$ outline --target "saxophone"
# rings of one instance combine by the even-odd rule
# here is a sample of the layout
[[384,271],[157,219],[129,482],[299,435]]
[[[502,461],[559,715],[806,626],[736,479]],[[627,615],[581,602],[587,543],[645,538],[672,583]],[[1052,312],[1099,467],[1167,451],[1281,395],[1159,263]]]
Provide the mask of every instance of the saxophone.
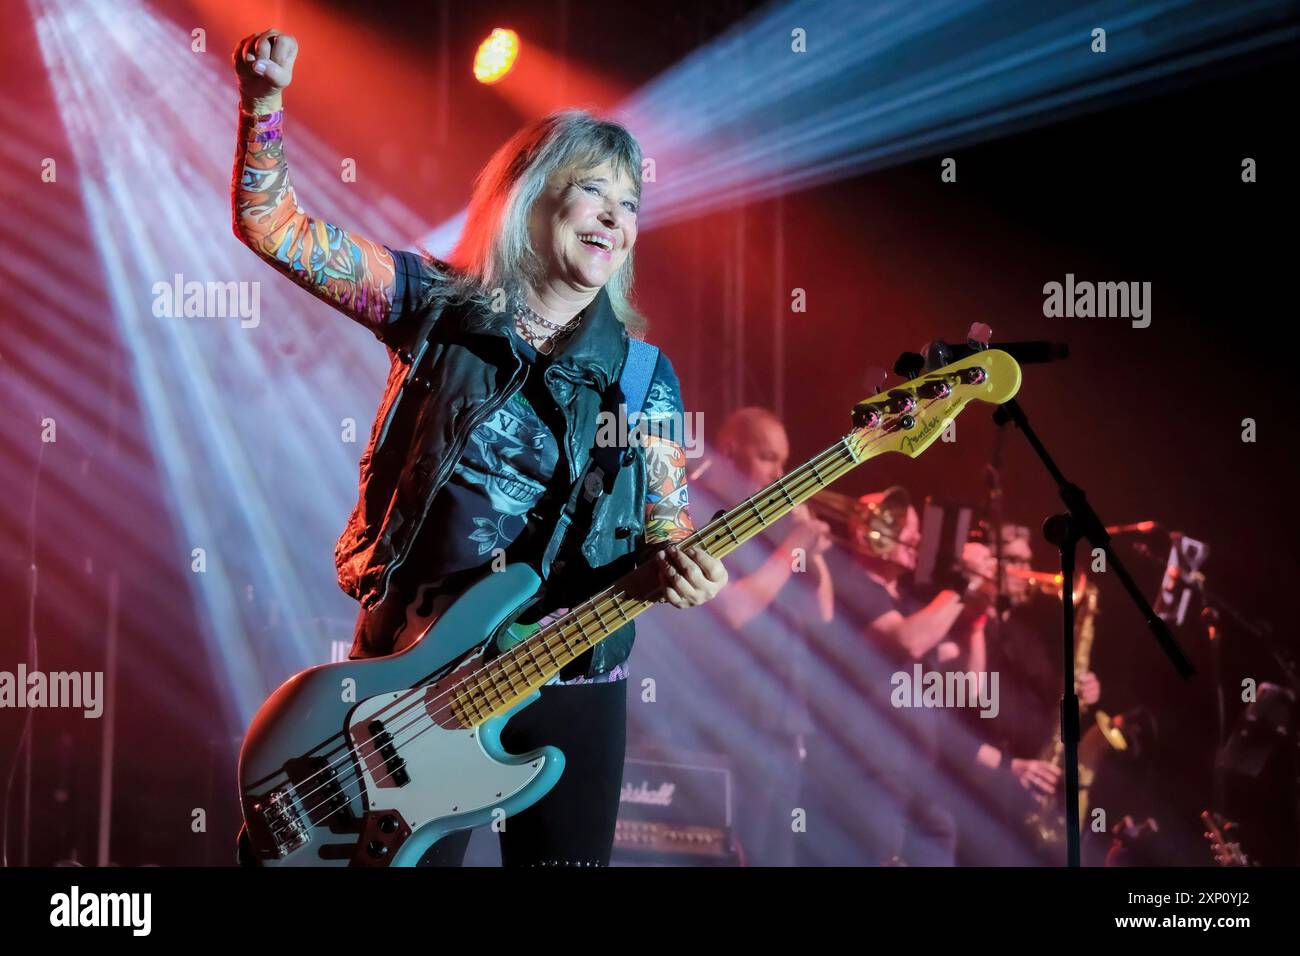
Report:
[[[1076,609],[1074,671],[1077,675],[1088,672],[1095,631],[1095,620],[1098,609],[1098,587],[1080,574],[1074,593]],[[1064,845],[1066,825],[1063,801],[1059,796],[1034,793],[1034,805],[1023,820],[1040,847],[1045,849]],[[1095,776],[1099,753],[1085,754],[1081,747],[1079,763],[1079,791],[1080,821],[1085,820],[1088,804],[1088,792]],[[1060,768],[1063,764],[1064,746],[1058,719],[1053,737],[1037,758]],[[1061,575],[1030,572],[1030,587],[1059,597],[1062,589]],[[1096,720],[1111,746],[1119,746],[1111,737],[1118,729],[1112,729],[1111,719],[1105,712],[1097,711]],[[1080,701],[1081,716],[1088,706]]]

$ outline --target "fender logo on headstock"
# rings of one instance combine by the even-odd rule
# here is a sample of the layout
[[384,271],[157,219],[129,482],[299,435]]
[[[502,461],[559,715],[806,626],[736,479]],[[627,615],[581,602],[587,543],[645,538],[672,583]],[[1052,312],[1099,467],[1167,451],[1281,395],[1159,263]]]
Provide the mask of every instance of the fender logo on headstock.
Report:
[[925,445],[930,437],[937,429],[941,428],[948,414],[957,403],[951,401],[941,414],[928,416],[918,431],[906,435],[901,438],[900,445],[905,452],[910,452]]

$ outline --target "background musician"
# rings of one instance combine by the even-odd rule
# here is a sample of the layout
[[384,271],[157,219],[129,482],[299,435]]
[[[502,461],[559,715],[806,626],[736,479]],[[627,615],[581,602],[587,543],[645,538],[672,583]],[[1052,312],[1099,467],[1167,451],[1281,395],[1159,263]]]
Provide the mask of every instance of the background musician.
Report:
[[[746,865],[787,866],[795,864],[791,814],[798,802],[806,737],[810,730],[806,699],[806,654],[833,613],[833,587],[824,555],[831,546],[830,527],[802,505],[743,545],[728,559],[732,570],[729,586],[718,593],[711,607],[714,620],[734,641],[734,668],[725,681],[732,709],[741,716],[747,732],[734,739],[728,755],[735,779],[733,828]],[[786,429],[774,413],[762,407],[746,407],[733,412],[718,430],[711,453],[690,481],[694,513],[705,516],[740,503],[784,475],[790,451]]]
[[[1023,863],[1027,856],[1046,853],[1051,863],[1061,862],[1063,847],[1043,847],[1024,822],[1026,814],[1037,807],[1036,795],[1054,794],[1058,799],[1063,770],[1049,755],[1059,727],[1059,703],[1061,695],[1060,631],[1061,617],[1059,585],[1052,591],[1053,574],[1033,571],[1029,527],[1002,524],[1002,554],[1007,607],[986,627],[987,667],[999,674],[1000,704],[996,717],[980,721],[980,731],[993,741],[999,754],[1011,755],[1011,773],[1020,786],[1007,786],[1005,778],[994,778],[993,797],[1010,833],[1022,838],[1020,847],[1007,847],[1001,839],[968,848],[972,862],[1004,864]],[[966,552],[977,555],[987,570],[986,590],[996,595],[996,560],[989,542],[991,532],[986,524],[974,529]],[[1094,706],[1100,698],[1101,684],[1090,669],[1079,676],[1077,693],[1083,706]]]
[[[851,696],[817,694],[817,731],[810,745],[805,777],[809,814],[826,814],[849,839],[804,842],[806,862],[841,864],[904,862],[916,865],[950,865],[955,862],[958,834],[955,788],[995,776],[1048,793],[1056,787],[1059,771],[1039,759],[1017,757],[986,741],[986,727],[972,727],[942,709],[894,707],[888,698],[891,676],[920,663],[925,672],[987,671],[985,624],[994,595],[987,583],[995,571],[991,551],[978,541],[964,546],[955,579],[927,600],[911,584],[921,538],[919,517],[905,490],[897,487],[852,501],[824,493],[813,500],[814,511],[833,518],[846,546],[829,556],[836,583],[836,621],[825,647],[832,667],[854,676]],[[846,723],[867,731],[845,734]]]

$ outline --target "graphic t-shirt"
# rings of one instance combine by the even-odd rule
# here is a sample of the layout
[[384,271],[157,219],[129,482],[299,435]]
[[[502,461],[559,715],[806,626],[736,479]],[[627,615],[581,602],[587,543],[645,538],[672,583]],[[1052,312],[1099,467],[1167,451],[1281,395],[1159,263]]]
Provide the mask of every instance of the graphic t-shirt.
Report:
[[[569,487],[567,468],[558,468],[564,420],[542,379],[550,358],[537,353],[511,330],[515,348],[526,363],[525,383],[506,403],[473,429],[462,455],[432,503],[425,527],[437,530],[420,543],[419,574],[429,581],[483,567],[498,550],[508,550],[508,560],[529,557],[542,535],[532,534],[520,540],[531,517],[541,522],[557,516]],[[548,491],[554,493],[543,503]]]
[[[539,561],[571,488],[569,464],[562,451],[566,442],[564,414],[545,384],[545,371],[556,356],[540,354],[510,328],[513,347],[525,364],[524,383],[507,402],[474,428],[459,460],[434,499],[406,562],[398,572],[401,586],[413,595],[421,584],[432,584],[435,593],[455,596],[492,566],[493,557],[504,550],[507,563]],[[661,354],[655,367],[644,408],[645,416],[662,424],[681,420],[680,386],[668,362]],[[399,266],[396,300],[404,310],[414,305],[413,288],[428,277],[419,259],[408,252],[393,252]],[[626,664],[593,678],[553,679],[552,683],[572,684],[610,681],[626,677]],[[574,526],[566,533],[565,549],[582,540],[587,529]],[[681,441],[675,429],[662,426],[655,434]],[[654,505],[654,495],[647,495],[647,507]],[[582,334],[580,327],[568,341]]]

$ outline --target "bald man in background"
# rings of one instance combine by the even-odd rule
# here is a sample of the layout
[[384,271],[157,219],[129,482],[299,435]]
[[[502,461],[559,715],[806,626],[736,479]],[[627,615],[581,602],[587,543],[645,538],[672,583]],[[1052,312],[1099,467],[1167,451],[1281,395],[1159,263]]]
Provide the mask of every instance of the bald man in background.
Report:
[[[711,613],[735,637],[738,665],[726,689],[726,704],[739,712],[749,729],[728,754],[736,780],[734,826],[747,865],[786,866],[795,864],[792,813],[798,805],[806,735],[811,731],[806,696],[808,642],[817,640],[817,629],[831,620],[834,604],[831,576],[823,556],[831,544],[829,527],[802,505],[739,548],[729,561],[732,571],[731,583],[716,598]],[[702,517],[734,506],[786,474],[790,446],[783,423],[768,409],[747,406],[729,416],[711,441],[711,454],[690,478],[693,511]]]

